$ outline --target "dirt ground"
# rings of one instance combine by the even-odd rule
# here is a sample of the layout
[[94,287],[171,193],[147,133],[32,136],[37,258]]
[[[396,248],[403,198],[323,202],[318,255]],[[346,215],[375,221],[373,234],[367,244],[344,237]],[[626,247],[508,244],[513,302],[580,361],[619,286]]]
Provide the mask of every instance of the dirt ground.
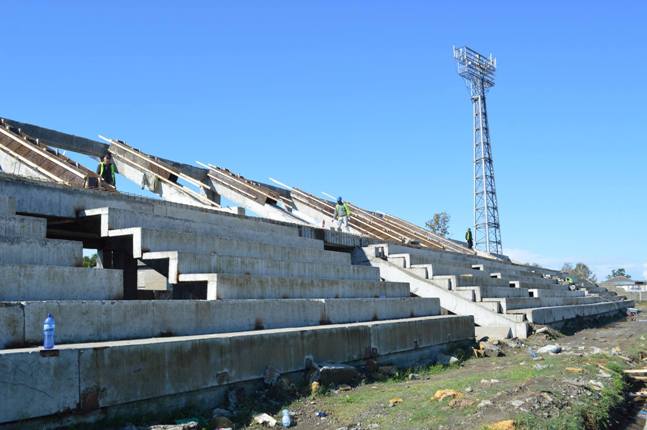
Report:
[[[295,429],[347,430],[374,429],[478,429],[503,420],[513,420],[516,427],[500,428],[601,428],[644,429],[646,420],[637,417],[642,405],[619,398],[619,393],[640,390],[639,386],[628,386],[622,377],[621,370],[627,367],[647,367],[647,361],[641,361],[640,352],[647,353],[647,316],[643,312],[638,320],[621,319],[596,328],[565,329],[568,334],[552,331],[534,335],[524,341],[505,341],[494,345],[506,356],[467,359],[458,366],[436,366],[410,370],[375,380],[368,380],[357,386],[333,387],[314,396],[306,394],[290,402],[263,405],[263,399],[251,408],[272,414],[280,421],[280,410],[287,407],[293,415]],[[558,354],[541,354],[534,360],[528,348],[535,353],[539,347],[550,344],[560,345],[563,351]],[[444,399],[434,400],[434,395],[440,390],[455,390]],[[261,428],[258,424],[251,423],[248,428]],[[261,410],[262,406],[270,406],[270,410]]]

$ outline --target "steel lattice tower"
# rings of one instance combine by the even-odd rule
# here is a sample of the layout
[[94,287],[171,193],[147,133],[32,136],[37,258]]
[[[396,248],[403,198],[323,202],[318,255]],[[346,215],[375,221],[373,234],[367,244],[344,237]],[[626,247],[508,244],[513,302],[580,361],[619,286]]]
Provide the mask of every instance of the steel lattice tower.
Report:
[[495,182],[486,106],[486,91],[494,85],[496,66],[496,59],[491,56],[486,57],[467,47],[453,48],[453,54],[458,64],[458,74],[464,78],[470,89],[473,108],[473,161],[474,183],[474,243],[476,248],[497,254],[502,254],[501,236]]

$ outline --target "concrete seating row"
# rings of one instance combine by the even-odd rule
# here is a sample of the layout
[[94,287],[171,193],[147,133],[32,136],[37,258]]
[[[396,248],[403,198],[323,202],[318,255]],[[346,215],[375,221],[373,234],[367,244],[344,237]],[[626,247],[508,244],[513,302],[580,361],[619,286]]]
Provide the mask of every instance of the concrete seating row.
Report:
[[[553,272],[532,266],[525,266],[468,255],[413,248],[390,244],[375,244],[353,252],[353,262],[379,267],[382,279],[395,282],[408,282],[412,288],[412,293],[422,297],[435,297],[440,299],[442,307],[455,314],[473,314],[477,326],[493,328],[491,333],[501,333],[523,337],[526,330],[520,323],[540,321],[544,324],[558,323],[565,319],[614,312],[621,308],[633,305],[630,301],[622,301],[612,306],[608,305],[609,299],[598,294],[592,294],[593,288],[573,290],[567,285],[560,282]],[[488,330],[481,330],[484,335]]]
[[104,270],[90,269],[82,267],[82,242],[46,239],[46,219],[15,215],[15,199],[0,195],[0,301],[68,299],[83,300],[103,300],[118,299],[122,297],[123,289],[122,273],[118,270]]
[[[213,400],[235,384],[259,381],[268,365],[286,373],[304,370],[309,360],[359,363],[369,358],[406,365],[431,360],[436,354],[474,342],[474,325],[472,316],[442,315],[438,298],[411,297],[409,284],[381,280],[378,268],[352,265],[348,254],[325,250],[323,241],[300,237],[298,227],[185,208],[173,203],[133,200],[133,208],[151,208],[144,211],[129,210],[125,197],[106,196],[107,200],[120,202],[118,207],[84,207],[80,202],[97,202],[96,192],[29,183],[32,198],[51,199],[58,194],[57,208],[41,207],[20,196],[0,200],[0,216],[11,220],[0,234],[0,256],[10,255],[20,246],[23,256],[0,262],[6,270],[0,271],[0,348],[0,373],[8,376],[0,381],[0,425],[9,428],[42,428],[54,422],[71,426],[113,414],[136,417],[153,404],[165,404],[165,409],[214,406]],[[205,284],[207,294],[199,299],[123,300],[128,270],[81,268],[83,243],[60,237],[66,233],[57,229],[57,239],[45,239],[47,229],[43,219],[15,222],[28,216],[57,217],[71,213],[61,202],[75,205],[74,218],[65,217],[70,237],[84,237],[103,250],[126,249],[136,268],[140,264],[166,278],[174,291]],[[56,318],[58,348],[52,354],[37,347],[42,341],[42,322],[50,311]],[[113,267],[105,255],[99,257],[100,264]],[[13,191],[13,187],[4,188],[0,173],[0,191]],[[47,252],[32,252],[41,246]]]

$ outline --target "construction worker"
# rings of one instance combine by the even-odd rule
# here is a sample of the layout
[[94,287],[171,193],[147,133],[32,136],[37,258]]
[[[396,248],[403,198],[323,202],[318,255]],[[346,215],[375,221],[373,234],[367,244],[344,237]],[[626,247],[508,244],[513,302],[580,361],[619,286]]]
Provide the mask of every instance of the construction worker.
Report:
[[102,159],[98,165],[96,173],[99,175],[100,179],[111,185],[116,187],[116,169],[111,157],[110,154],[106,154]]
[[473,247],[473,240],[472,233],[470,228],[468,228],[465,235],[465,239],[467,243],[469,249],[472,249]]
[[337,230],[342,232],[342,225],[343,227],[343,231],[350,232],[349,226],[348,224],[351,213],[350,209],[347,203],[342,200],[342,197],[338,197],[334,215],[334,220],[337,221]]

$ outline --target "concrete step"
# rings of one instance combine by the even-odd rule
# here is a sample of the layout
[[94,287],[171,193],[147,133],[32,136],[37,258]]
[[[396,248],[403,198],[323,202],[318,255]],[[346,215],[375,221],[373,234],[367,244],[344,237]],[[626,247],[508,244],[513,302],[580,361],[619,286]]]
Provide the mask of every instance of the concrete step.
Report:
[[[266,261],[268,266],[278,266],[280,262],[290,261],[294,267],[302,267],[297,263],[309,263],[308,268],[313,264],[321,266],[320,271],[329,271],[324,268],[330,265],[335,266],[353,267],[348,263],[328,263],[311,258],[306,257],[306,262],[298,258],[290,259],[289,257],[284,260],[275,259],[271,257],[281,257],[277,254],[268,258],[262,258],[243,256],[221,255],[218,253],[203,253],[168,251],[160,251],[156,252],[143,252],[141,258],[147,265],[154,268],[167,277],[169,282],[173,284],[177,283],[179,274],[194,273],[230,273],[227,264],[238,264],[236,263],[227,263],[233,261],[241,261],[241,259],[251,258],[251,262]],[[340,254],[344,257],[344,253],[335,253],[331,252],[331,254]],[[285,276],[293,276],[286,272]]]
[[521,309],[514,310],[515,313],[524,314],[528,321],[535,324],[553,324],[567,320],[582,317],[586,317],[616,313],[624,313],[627,307],[634,307],[634,302],[630,300],[604,302],[589,304],[572,305]]
[[508,277],[503,274],[502,278],[509,281],[511,283],[515,283],[521,285],[542,285],[548,287],[554,287],[561,286],[566,287],[555,280],[536,277],[516,277],[512,276]]
[[481,272],[477,272],[476,274],[470,275],[447,275],[433,276],[431,279],[445,286],[449,289],[465,286],[499,287],[502,288],[510,288],[510,283],[507,281],[502,279],[492,278]]
[[383,298],[394,297],[409,297],[409,285],[405,283],[391,282],[361,281],[332,279],[328,280],[322,279],[292,278],[269,276],[258,276],[222,274],[213,275],[213,299],[276,299],[281,298],[285,299],[302,298],[362,298],[379,297]]
[[480,301],[485,298],[526,298],[530,297],[530,292],[526,289],[506,287],[496,287],[468,286],[466,287],[458,287],[456,291],[473,291],[474,301]]
[[[385,252],[387,257],[395,255],[409,254],[409,259],[410,264],[436,264],[440,267],[445,266],[455,272],[445,274],[457,274],[461,272],[466,268],[471,268],[475,266],[481,267],[485,273],[506,272],[516,276],[529,276],[541,278],[541,272],[545,272],[546,269],[530,266],[519,265],[480,257],[452,252],[427,249],[418,249],[395,244],[378,244],[363,248],[368,255],[375,255],[374,248],[382,248]],[[457,272],[454,268],[459,268]]]
[[37,265],[4,265],[0,266],[0,301],[47,300],[106,300],[119,299],[123,297],[123,278],[121,270]]
[[605,294],[610,293],[612,296],[614,293],[615,292],[611,292],[607,289],[602,287],[592,287],[590,288],[585,288],[586,291],[593,294]]
[[15,201],[12,197],[4,196],[0,196],[0,216],[6,217],[10,217],[15,215],[15,207],[16,209]]
[[382,249],[387,257],[402,254],[409,254],[411,264],[434,264],[472,268],[473,265],[484,265],[494,260],[474,256],[476,255],[469,255],[448,251],[434,250],[426,248],[414,248],[401,245],[391,244],[376,244],[364,248],[365,252],[370,256],[376,256],[375,251],[376,247]]
[[[232,384],[260,380],[268,367],[279,369],[284,374],[303,371],[308,362],[361,362],[369,351],[381,361],[387,360],[399,366],[410,366],[423,357],[431,361],[437,353],[473,342],[474,322],[471,316],[435,316],[395,320],[230,333],[79,344],[59,345],[56,354],[40,354],[38,348],[0,350],[0,399],[0,423],[23,420],[65,413],[71,417],[80,412],[91,413],[95,411],[111,414],[111,407],[123,406],[135,416],[141,416],[144,404],[135,402],[147,400],[153,404],[161,398],[167,399],[165,412],[196,407],[199,399],[207,399],[211,408],[217,392]],[[201,396],[189,396],[199,392]]]
[[584,297],[587,293],[583,290],[579,290],[571,291],[567,289],[554,289],[543,288],[539,289],[529,289],[533,297]]
[[128,228],[138,226],[152,228],[177,229],[181,230],[202,231],[209,229],[216,229],[232,231],[243,230],[258,233],[271,233],[286,236],[299,236],[298,229],[295,225],[289,225],[273,222],[266,219],[242,216],[215,211],[195,210],[191,208],[153,207],[151,211],[141,212],[124,208],[104,207],[84,211],[86,216],[108,215],[108,225],[110,229]]
[[0,238],[0,264],[27,264],[44,265],[67,266],[82,266],[82,256],[83,248],[81,242],[50,239],[46,239]]
[[380,258],[369,258],[369,264],[380,269],[380,275],[383,279],[393,282],[406,282],[410,284],[411,293],[420,297],[434,297],[440,299],[441,307],[454,314],[473,316],[476,324],[485,327],[508,327],[508,335],[523,338],[527,336],[527,326],[525,322],[516,320],[514,316],[509,317],[496,311],[499,303],[475,302],[443,287],[443,286],[416,274],[409,269],[405,269]]
[[483,273],[477,269],[472,268],[470,264],[454,264],[437,262],[431,263],[422,261],[425,259],[417,259],[415,255],[407,254],[392,254],[387,257],[387,261],[403,268],[426,268],[429,277],[439,275],[455,275],[470,274],[474,272]]
[[[366,266],[335,264],[329,264],[314,262],[286,261],[271,260],[251,257],[244,257],[212,255],[210,260],[200,261],[194,260],[196,267],[199,262],[201,267],[208,264],[205,270],[196,270],[183,273],[204,273],[245,275],[258,276],[277,276],[291,278],[324,279],[379,281],[379,270]],[[150,259],[158,257],[160,253],[145,253],[145,257]],[[169,274],[169,283],[174,281]],[[146,264],[151,264],[149,259]]]
[[115,300],[123,297],[123,279],[121,270],[107,269],[94,269],[81,267],[44,266],[36,265],[0,265],[0,301],[25,300]]
[[483,260],[473,256],[448,251],[434,250],[423,248],[413,248],[400,245],[390,244],[381,244],[379,245],[372,245],[369,247],[384,247],[387,257],[400,254],[409,254],[411,264],[440,264],[460,266],[471,267],[472,264],[479,264]]
[[492,267],[486,265],[484,268],[485,271],[493,276],[498,277],[505,279],[518,280],[540,280],[538,281],[547,280],[551,280],[546,278],[545,278],[540,274],[524,270],[520,270],[512,266],[504,267]]
[[0,238],[15,237],[27,239],[45,239],[47,227],[47,223],[45,219],[31,217],[15,216],[0,216]]
[[484,302],[489,301],[498,301],[500,304],[502,312],[505,313],[517,309],[542,307],[574,305],[595,303],[600,301],[599,297],[590,296],[586,297],[549,297],[537,298],[533,297],[519,298],[503,298],[499,299],[491,298],[487,298],[483,299]]
[[[338,260],[348,261],[345,256],[339,256],[330,252],[323,254],[323,242],[316,240],[289,237],[291,245],[284,245],[284,240],[275,245],[263,241],[268,238],[259,237],[257,241],[242,241],[238,242],[234,239],[219,241],[220,237],[203,234],[170,230],[169,231],[135,227],[108,231],[108,237],[133,236],[133,254],[136,258],[140,258],[143,252],[158,251],[181,251],[201,253],[216,252],[221,251],[229,255],[252,254],[262,255],[270,259],[272,255],[280,257],[281,253],[286,256],[294,256],[299,254],[295,250],[311,248],[316,251],[322,251],[321,258],[327,258],[333,261]],[[311,258],[315,254],[309,254]]]
[[368,298],[352,299],[306,299],[228,300],[211,301],[197,300],[164,300],[5,302],[0,303],[0,327],[5,327],[4,332],[0,332],[0,348],[33,346],[42,343],[43,321],[49,312],[56,318],[56,339],[59,344],[147,338],[155,337],[223,333],[268,329],[408,318],[440,315],[440,307],[438,299],[406,298],[373,299]]
[[99,216],[101,220],[101,235],[106,236],[109,230],[117,230],[138,227],[157,230],[183,232],[201,236],[208,235],[228,239],[239,239],[270,244],[280,246],[292,246],[302,248],[309,247],[323,250],[323,241],[299,237],[297,227],[274,224],[270,222],[261,222],[252,218],[243,218],[219,214],[206,214],[199,212],[208,222],[194,221],[154,215],[147,216],[123,209],[102,208],[85,211],[84,216]]
[[472,275],[477,276],[481,275],[486,276],[484,272],[474,269],[467,267],[452,266],[432,263],[433,264],[412,264],[410,268],[425,268],[427,271],[427,276],[430,278],[436,276],[449,276]]
[[174,250],[181,253],[208,254],[262,258],[272,260],[285,260],[309,262],[319,262],[323,264],[340,264],[351,265],[349,253],[331,251],[315,248],[301,248],[280,246],[254,241],[235,239],[225,239],[209,236],[201,236],[173,231],[169,232],[142,228],[141,233],[134,234],[141,234],[141,248],[143,252]]
[[570,291],[568,286],[562,284],[546,282],[538,281],[540,282],[524,281],[510,281],[511,285],[518,288],[535,289],[544,289],[558,291]]

